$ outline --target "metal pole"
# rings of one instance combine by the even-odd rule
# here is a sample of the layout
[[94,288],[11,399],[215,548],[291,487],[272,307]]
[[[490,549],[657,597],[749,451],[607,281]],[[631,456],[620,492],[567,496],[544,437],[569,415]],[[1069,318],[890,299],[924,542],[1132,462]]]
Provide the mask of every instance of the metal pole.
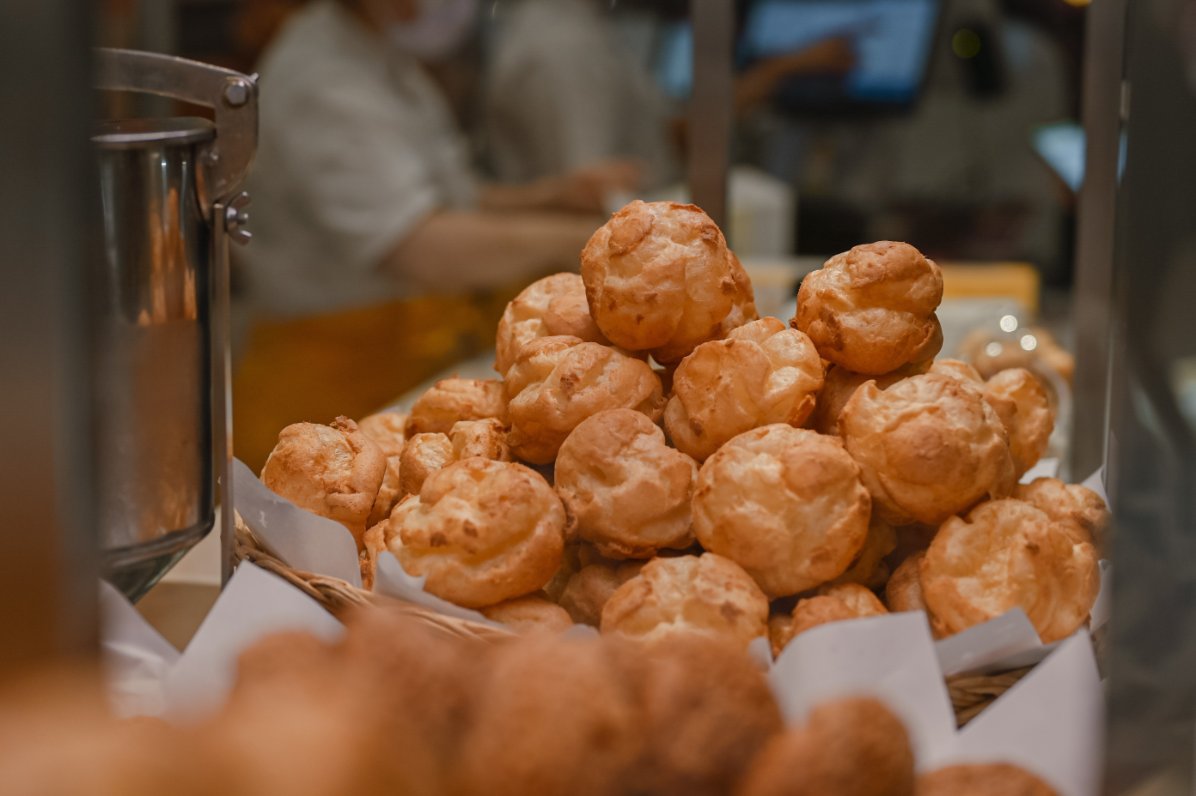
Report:
[[89,377],[87,279],[93,215],[99,200],[88,138],[93,103],[90,74],[91,36],[89,6],[68,0],[0,1],[0,104],[5,119],[0,125],[0,284],[0,409],[5,419],[0,447],[0,658],[0,674],[68,655],[88,655],[96,649],[98,578],[90,414],[92,389]]
[[720,227],[727,230],[727,188],[733,124],[733,82],[734,4],[728,0],[691,0],[691,14],[694,37],[693,94],[690,102],[688,132],[688,172],[691,195],[694,203],[703,208]]

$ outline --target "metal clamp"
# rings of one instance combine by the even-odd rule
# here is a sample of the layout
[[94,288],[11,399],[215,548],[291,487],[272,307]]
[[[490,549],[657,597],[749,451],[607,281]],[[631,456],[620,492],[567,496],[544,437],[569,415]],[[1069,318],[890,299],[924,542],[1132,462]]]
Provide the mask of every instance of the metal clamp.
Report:
[[96,51],[96,89],[147,93],[205,106],[214,110],[217,133],[213,141],[200,147],[200,198],[205,211],[218,202],[232,203],[247,175],[256,152],[258,131],[258,91],[256,75],[248,76],[235,71],[165,54],[98,47]]

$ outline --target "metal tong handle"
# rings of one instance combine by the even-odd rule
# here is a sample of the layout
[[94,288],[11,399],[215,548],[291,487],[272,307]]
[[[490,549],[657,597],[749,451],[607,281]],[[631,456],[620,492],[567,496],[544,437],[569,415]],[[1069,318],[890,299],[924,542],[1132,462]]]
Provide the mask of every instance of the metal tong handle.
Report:
[[225,202],[235,195],[246,177],[256,152],[258,132],[258,92],[256,75],[248,76],[232,70],[165,54],[110,48],[96,48],[96,88],[103,90],[140,92],[170,98],[208,107],[214,110],[217,133],[213,141],[201,147],[201,198],[205,211],[218,202]]

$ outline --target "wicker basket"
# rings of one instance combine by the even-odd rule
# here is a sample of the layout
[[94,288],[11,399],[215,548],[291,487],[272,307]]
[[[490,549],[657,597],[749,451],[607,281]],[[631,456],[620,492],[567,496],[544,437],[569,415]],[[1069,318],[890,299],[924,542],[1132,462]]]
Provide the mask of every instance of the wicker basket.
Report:
[[[313,598],[333,614],[339,616],[352,609],[367,604],[385,603],[405,611],[413,617],[436,629],[458,637],[479,639],[490,642],[512,638],[512,632],[468,620],[447,616],[423,607],[367,591],[340,579],[297,570],[288,566],[267,550],[237,515],[235,537],[237,559],[250,562],[282,578]],[[1018,682],[1033,667],[1027,667],[992,675],[972,675],[949,678],[947,684],[958,727],[963,726]]]

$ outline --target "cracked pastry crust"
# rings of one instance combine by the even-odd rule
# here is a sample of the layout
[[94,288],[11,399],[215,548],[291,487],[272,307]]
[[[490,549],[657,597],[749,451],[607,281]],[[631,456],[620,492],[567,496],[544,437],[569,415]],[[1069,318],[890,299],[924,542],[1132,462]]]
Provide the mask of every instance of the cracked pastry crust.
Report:
[[506,432],[500,421],[491,418],[482,420],[460,421],[453,426],[449,434],[431,433],[414,435],[405,445],[400,460],[400,495],[417,494],[428,476],[453,462],[472,457],[480,457],[497,461],[511,461],[511,455],[506,440]]
[[1071,530],[1029,503],[1014,499],[989,501],[972,510],[965,518],[954,517],[943,524],[919,566],[923,598],[930,612],[949,635],[997,617],[1014,607],[1021,607],[1045,644],[1072,635],[1087,619],[1099,587],[1098,559],[1091,543],[1075,542]]
[[645,203],[637,200],[621,209],[591,237],[581,255],[581,271],[592,317],[611,343],[630,351],[648,351],[662,364],[677,362],[701,343],[721,336],[730,325],[755,318],[749,278],[729,251],[719,227],[697,206],[666,202]]
[[462,420],[497,419],[505,425],[507,416],[506,400],[502,382],[498,380],[466,379],[454,377],[438,381],[416,401],[411,410],[406,427],[406,433],[408,437],[421,433],[448,433],[454,424]]
[[591,316],[581,275],[573,273],[558,273],[543,278],[531,284],[516,296],[507,306],[497,328],[495,370],[504,376],[513,364],[523,346],[532,340],[543,337],[564,335],[576,337],[586,342],[608,343]]
[[726,638],[747,646],[753,639],[767,634],[768,600],[748,574],[734,562],[713,553],[699,555],[653,559],[644,566],[640,573],[623,584],[608,600],[602,610],[601,631],[646,640],[666,639],[676,634],[694,633]]
[[726,444],[700,468],[693,506],[695,535],[704,548],[733,560],[751,574],[770,598],[789,595],[810,589],[842,575],[860,553],[869,530],[870,499],[860,480],[860,469],[837,439],[779,423],[743,433]]
[[817,595],[800,599],[788,618],[770,623],[770,639],[774,655],[778,655],[792,639],[815,626],[846,620],[887,614],[888,610],[872,591],[857,584],[839,584],[820,588]]
[[840,416],[840,431],[848,452],[860,465],[863,483],[871,495],[878,518],[897,526],[916,522],[935,526],[987,497],[1006,497],[1012,492],[1016,480],[1005,429],[977,385],[936,373],[905,378],[882,391],[871,381],[857,389]]
[[727,339],[703,343],[681,362],[674,375],[673,392],[664,412],[665,425],[675,446],[699,461],[704,460],[737,434],[771,423],[786,423],[795,427],[804,423],[814,409],[817,395],[823,386],[823,365],[816,349],[807,336],[774,318],[765,318],[744,325],[730,332]]
[[388,459],[383,481],[367,522],[367,528],[385,519],[401,497],[400,458],[405,439],[406,414],[386,411],[367,416],[357,421],[359,430],[375,441]]
[[1015,474],[1019,477],[1031,468],[1046,451],[1054,425],[1054,416],[1047,391],[1039,379],[1026,369],[1015,368],[1001,371],[988,380],[983,387],[985,399],[997,414],[1009,435],[1010,448],[1015,467]]
[[1013,497],[1030,503],[1046,513],[1054,520],[1064,522],[1073,532],[1073,541],[1093,543],[1099,549],[1103,542],[1109,519],[1109,512],[1103,499],[1095,492],[1081,485],[1067,484],[1056,478],[1037,478],[1029,484],[1018,484]]
[[551,579],[563,561],[565,511],[558,497],[539,474],[522,465],[473,457],[449,465],[427,477],[418,495],[407,496],[394,510],[384,528],[385,544],[409,574],[428,577],[424,588],[431,593],[465,607],[481,608],[537,591]]
[[885,558],[896,550],[898,542],[896,530],[891,526],[874,517],[870,521],[864,545],[849,568],[831,583],[856,583],[870,589],[882,588],[891,575]]
[[811,336],[822,357],[855,373],[875,375],[888,374],[908,364],[932,359],[942,345],[941,328],[934,313],[942,298],[943,284],[940,268],[907,243],[882,241],[855,247],[828,260],[822,268],[807,275],[800,286],[794,326]]
[[650,558],[662,549],[683,549],[692,544],[691,503],[698,467],[691,457],[667,446],[663,431],[642,413],[629,409],[612,409],[591,416],[578,425],[565,440],[556,459],[554,485],[568,512],[569,535],[593,543],[600,553],[611,558]]
[[339,416],[330,426],[299,422],[283,429],[262,470],[261,479],[269,489],[302,508],[340,523],[351,532],[360,550],[370,514],[382,485],[388,461],[381,448],[350,419]]
[[537,338],[524,346],[505,380],[511,430],[507,439],[512,453],[521,460],[536,464],[547,464],[553,461],[566,437],[585,419],[607,409],[628,408],[641,412],[655,422],[663,409],[662,383],[648,364],[609,347],[566,336]]

